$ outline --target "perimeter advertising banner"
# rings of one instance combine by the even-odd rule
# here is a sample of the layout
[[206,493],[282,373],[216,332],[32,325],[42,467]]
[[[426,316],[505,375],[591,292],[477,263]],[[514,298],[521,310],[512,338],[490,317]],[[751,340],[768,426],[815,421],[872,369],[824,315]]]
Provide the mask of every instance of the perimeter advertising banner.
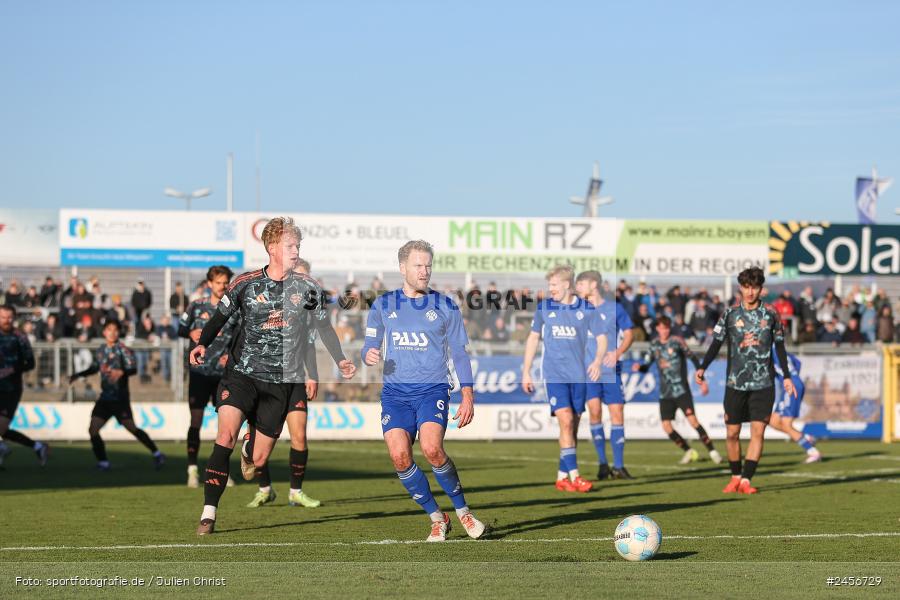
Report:
[[57,266],[59,262],[58,210],[14,210],[0,208],[0,265],[11,266]]
[[774,221],[770,223],[769,252],[769,271],[774,274],[782,274],[787,277],[810,275],[861,275],[900,276],[900,225],[872,225],[795,222],[780,222]]
[[223,264],[236,269],[243,268],[243,216],[238,213],[159,211],[119,211],[62,209],[59,214],[59,260],[62,265],[129,267],[151,267],[206,268],[213,264]]
[[[305,232],[301,253],[319,271],[391,271],[397,268],[397,249],[408,240],[423,239],[432,243],[436,251],[434,266],[435,272],[508,273],[544,273],[555,265],[569,263],[578,271],[593,269],[608,274],[714,276],[733,275],[750,266],[766,267],[768,224],[762,221],[665,221],[602,219],[455,217],[404,217],[393,215],[362,215],[298,213],[291,215]],[[259,237],[267,220],[275,214],[249,214],[244,221],[246,269],[263,264],[267,258]]]

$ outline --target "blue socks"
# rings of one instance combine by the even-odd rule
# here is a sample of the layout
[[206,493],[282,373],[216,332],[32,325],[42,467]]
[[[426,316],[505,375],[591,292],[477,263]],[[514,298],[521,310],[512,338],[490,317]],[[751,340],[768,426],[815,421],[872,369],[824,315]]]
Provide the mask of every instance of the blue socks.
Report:
[[606,444],[604,427],[602,423],[590,425],[590,431],[593,442],[598,455],[599,464],[608,464],[605,443]]
[[411,467],[405,471],[401,472],[397,472],[398,477],[414,501],[424,509],[426,513],[430,515],[440,510],[433,496],[427,479],[424,473],[421,472],[414,462]]
[[563,471],[567,473],[578,470],[576,451],[576,447],[571,447],[569,448],[562,448],[560,451],[560,471]]
[[614,460],[614,468],[619,469],[624,468],[624,452],[625,440],[624,425],[611,425],[610,441],[612,448]]
[[811,450],[815,446],[804,436],[797,441],[797,444],[807,451]]
[[432,466],[432,470],[437,481],[445,492],[450,498],[455,509],[462,509],[467,507],[459,477],[454,464],[449,457],[443,465],[436,467]]

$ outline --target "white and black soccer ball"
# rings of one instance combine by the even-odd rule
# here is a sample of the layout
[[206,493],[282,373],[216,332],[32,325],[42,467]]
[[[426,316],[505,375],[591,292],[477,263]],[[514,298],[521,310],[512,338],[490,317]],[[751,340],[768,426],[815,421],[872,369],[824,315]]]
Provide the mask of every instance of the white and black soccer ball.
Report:
[[642,515],[632,515],[622,520],[616,528],[614,538],[614,544],[617,551],[624,559],[631,561],[642,561],[650,559],[657,553],[662,541],[662,532],[657,523],[649,517]]

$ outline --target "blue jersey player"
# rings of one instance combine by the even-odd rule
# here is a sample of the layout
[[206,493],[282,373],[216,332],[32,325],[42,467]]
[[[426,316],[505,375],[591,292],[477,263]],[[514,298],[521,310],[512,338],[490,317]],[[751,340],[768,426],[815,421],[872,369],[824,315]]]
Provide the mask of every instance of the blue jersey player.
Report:
[[428,288],[432,272],[433,248],[428,242],[419,240],[406,243],[398,252],[399,268],[404,281],[401,288],[378,297],[369,311],[362,354],[364,362],[371,366],[383,360],[382,423],[383,435],[397,475],[411,496],[428,514],[432,523],[427,542],[444,541],[450,529],[450,517],[440,509],[433,496],[426,476],[412,460],[412,443],[418,433],[421,450],[430,464],[437,481],[450,498],[460,521],[469,536],[477,539],[483,535],[485,527],[468,508],[456,468],[443,446],[449,410],[450,375],[449,362],[452,358],[461,387],[462,401],[454,417],[460,428],[470,423],[474,415],[473,374],[466,348],[468,341],[459,308],[451,299]]
[[801,404],[805,393],[805,385],[800,377],[801,361],[794,355],[788,354],[789,373],[797,395],[785,394],[782,390],[784,375],[777,352],[773,352],[774,360],[773,364],[776,376],[777,382],[782,384],[775,386],[776,398],[774,411],[771,416],[770,425],[774,428],[788,435],[790,439],[806,451],[807,456],[804,462],[808,464],[821,461],[822,457],[821,452],[816,448],[814,438],[805,435],[794,427],[793,423],[795,418],[799,417]]
[[[633,479],[624,465],[625,434],[624,429],[624,411],[625,399],[623,394],[621,357],[628,351],[633,341],[633,323],[626,310],[618,302],[605,300],[600,293],[601,275],[596,271],[584,271],[576,279],[576,290],[579,296],[596,306],[600,312],[601,319],[606,322],[609,333],[607,350],[603,358],[603,366],[611,369],[615,367],[614,380],[587,382],[587,406],[589,414],[591,435],[598,454],[599,465],[598,479]],[[613,469],[608,466],[601,400],[608,408],[611,422],[610,443],[613,454]],[[588,338],[587,361],[596,350],[593,338]]]
[[[535,388],[531,375],[531,368],[539,343],[543,339],[541,370],[552,414],[559,422],[560,465],[557,475],[556,488],[562,491],[589,492],[594,485],[580,476],[576,454],[577,426],[587,398],[587,385],[600,379],[601,363],[607,347],[607,330],[595,306],[574,294],[574,272],[570,266],[558,266],[548,272],[547,277],[550,298],[541,301],[537,306],[526,346],[523,366],[522,387],[526,393],[533,393]],[[586,359],[585,353],[587,337],[594,337],[597,345],[593,357]]]

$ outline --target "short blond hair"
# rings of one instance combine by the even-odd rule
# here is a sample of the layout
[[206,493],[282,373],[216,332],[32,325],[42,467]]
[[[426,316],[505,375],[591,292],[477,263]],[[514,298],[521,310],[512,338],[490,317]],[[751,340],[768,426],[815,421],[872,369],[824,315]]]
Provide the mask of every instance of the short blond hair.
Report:
[[553,277],[557,277],[566,280],[570,283],[570,287],[574,286],[574,269],[568,265],[557,265],[549,270],[544,278],[549,281]]
[[280,243],[282,238],[285,234],[294,235],[299,243],[302,239],[302,234],[300,229],[291,217],[275,217],[267,223],[261,235],[261,240],[267,250],[269,245],[275,243]]
[[412,251],[418,251],[430,253],[432,259],[434,255],[433,246],[425,240],[412,240],[403,245],[398,252],[398,262],[402,264],[407,260]]

